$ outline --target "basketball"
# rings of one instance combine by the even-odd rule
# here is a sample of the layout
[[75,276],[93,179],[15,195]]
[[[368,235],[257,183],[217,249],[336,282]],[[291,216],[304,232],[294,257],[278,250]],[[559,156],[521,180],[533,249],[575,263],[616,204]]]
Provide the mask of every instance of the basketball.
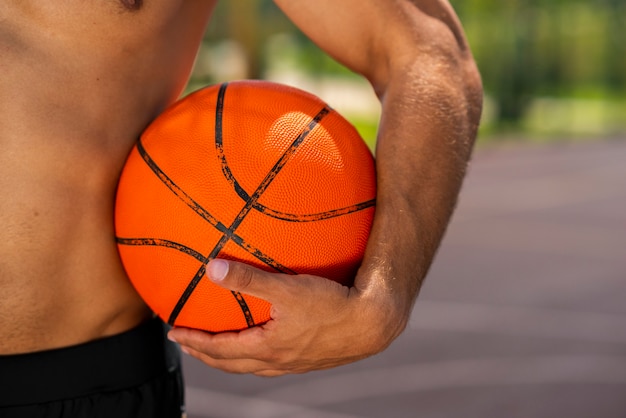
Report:
[[206,87],[183,98],[167,109],[148,126],[130,153],[119,180],[115,212],[115,230],[118,250],[127,275],[139,294],[154,312],[171,325],[217,332],[241,330],[270,321],[270,304],[263,300],[219,287],[205,277],[205,264],[213,258],[236,260],[273,272],[318,275],[349,286],[361,263],[375,211],[376,180],[373,156],[355,128],[344,118],[315,95],[285,85],[263,81],[244,80]]

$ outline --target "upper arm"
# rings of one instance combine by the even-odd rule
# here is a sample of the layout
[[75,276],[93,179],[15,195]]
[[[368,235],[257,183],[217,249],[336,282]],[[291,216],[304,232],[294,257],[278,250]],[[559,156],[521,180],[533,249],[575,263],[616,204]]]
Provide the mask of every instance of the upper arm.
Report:
[[472,74],[465,74],[473,71],[477,74],[462,28],[454,11],[446,0],[318,0],[314,1],[296,0],[275,0],[275,2],[296,25],[319,46],[342,64],[368,78],[378,93],[382,94],[393,77],[419,68],[426,76],[452,75],[472,79]]

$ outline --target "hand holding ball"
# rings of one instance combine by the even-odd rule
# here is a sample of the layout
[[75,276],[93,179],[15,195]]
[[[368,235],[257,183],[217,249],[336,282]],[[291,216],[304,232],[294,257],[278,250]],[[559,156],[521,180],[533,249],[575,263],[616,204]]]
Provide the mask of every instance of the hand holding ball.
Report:
[[119,252],[129,278],[146,303],[164,320],[173,325],[215,332],[244,329],[270,320],[269,302],[218,287],[205,277],[205,263],[216,257],[241,261],[269,271],[293,274],[313,274],[350,285],[362,259],[374,214],[376,183],[373,156],[355,129],[339,114],[314,95],[284,85],[261,81],[239,81],[205,88],[190,95],[171,106],[147,128],[129,156],[120,179],[116,204],[116,233]]

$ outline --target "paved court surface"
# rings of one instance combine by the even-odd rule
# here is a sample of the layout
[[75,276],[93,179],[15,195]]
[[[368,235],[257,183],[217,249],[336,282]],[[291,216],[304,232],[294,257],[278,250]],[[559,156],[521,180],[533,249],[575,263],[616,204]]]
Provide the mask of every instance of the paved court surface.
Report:
[[510,145],[477,151],[455,218],[415,308],[409,328],[387,351],[373,358],[328,371],[270,379],[231,375],[208,369],[189,357],[185,357],[189,418],[213,417],[270,418],[282,417],[339,418],[371,417],[478,418],[626,418],[626,140],[549,145]]

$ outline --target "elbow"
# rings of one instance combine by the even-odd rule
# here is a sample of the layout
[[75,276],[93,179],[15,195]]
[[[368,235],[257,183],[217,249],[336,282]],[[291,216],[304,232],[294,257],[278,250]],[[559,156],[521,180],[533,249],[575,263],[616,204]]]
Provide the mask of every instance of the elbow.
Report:
[[483,97],[483,88],[480,74],[460,22],[451,6],[443,2],[426,2],[418,6],[414,1],[396,0],[395,25],[385,27],[385,33],[373,38],[371,44],[373,57],[369,56],[369,61],[378,63],[370,68],[373,72],[367,75],[379,97],[383,99],[390,86],[398,81],[417,86],[418,90],[431,94],[448,94],[453,96],[453,101],[466,107],[467,119],[477,127],[481,116]]
[[475,137],[480,123],[483,105],[483,87],[481,77],[475,62],[471,56],[454,56],[452,59],[449,55],[429,53],[426,54],[418,50],[413,57],[407,57],[390,67],[389,75],[380,82],[376,88],[380,98],[383,103],[388,100],[396,100],[401,96],[406,104],[424,115],[431,115],[441,123],[456,126],[462,130],[466,137]]
[[461,129],[461,135],[474,142],[479,127],[483,105],[483,86],[480,73],[469,47],[464,43],[458,41],[458,37],[449,31],[439,36],[431,36],[427,42],[422,39],[408,41],[406,46],[387,58],[388,63],[385,76],[380,79],[376,88],[382,100],[389,90],[396,90],[400,86],[405,89],[405,94],[412,96],[417,109],[428,107],[432,110],[437,108],[440,121],[446,121]]
[[462,70],[462,82],[460,88],[462,96],[465,103],[465,111],[467,120],[469,125],[468,127],[470,135],[475,138],[477,134],[481,119],[483,107],[483,100],[484,94],[482,81],[480,72],[474,60],[470,57],[464,64]]

